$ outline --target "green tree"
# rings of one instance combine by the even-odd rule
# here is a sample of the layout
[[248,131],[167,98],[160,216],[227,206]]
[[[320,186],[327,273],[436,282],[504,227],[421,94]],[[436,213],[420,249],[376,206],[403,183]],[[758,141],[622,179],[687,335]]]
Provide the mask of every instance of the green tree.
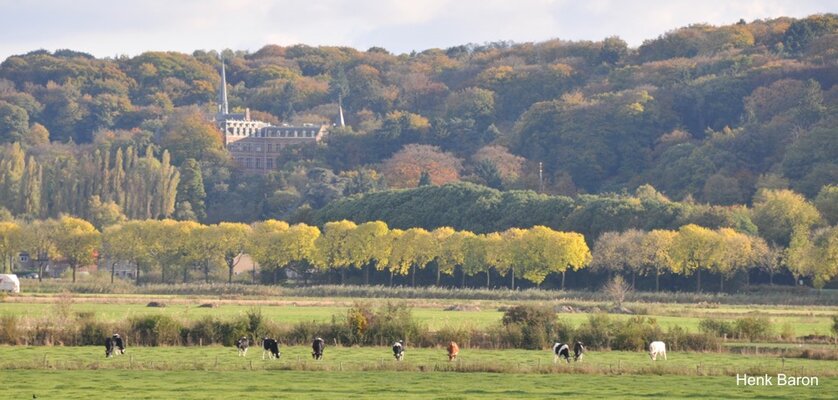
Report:
[[29,131],[29,116],[26,110],[13,104],[0,100],[0,142],[4,142],[8,143],[15,142],[22,142]]
[[90,222],[99,230],[103,232],[106,227],[124,222],[126,218],[122,212],[121,207],[112,201],[102,202],[98,195],[93,195],[88,201],[88,214]]
[[838,185],[827,185],[822,187],[814,201],[814,205],[829,225],[834,225],[838,224]]
[[838,227],[829,227],[810,232],[800,229],[796,230],[792,238],[791,244],[788,250],[788,265],[791,272],[797,277],[808,277],[812,279],[812,283],[815,288],[821,289],[825,284],[838,275]]
[[759,229],[759,235],[773,243],[785,246],[789,245],[792,234],[796,229],[807,230],[821,220],[817,209],[802,196],[790,190],[763,190],[756,195],[752,212],[752,219]]
[[206,219],[205,205],[206,193],[201,169],[199,164],[195,159],[189,158],[184,161],[180,168],[180,179],[177,190],[177,203],[186,202],[190,204],[192,210],[200,221]]

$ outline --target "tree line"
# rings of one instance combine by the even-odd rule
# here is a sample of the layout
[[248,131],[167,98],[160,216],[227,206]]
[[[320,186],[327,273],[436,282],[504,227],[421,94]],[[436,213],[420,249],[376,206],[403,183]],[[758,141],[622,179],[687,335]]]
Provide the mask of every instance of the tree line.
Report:
[[[31,154],[40,166],[50,164],[43,157],[81,158],[77,155],[114,142],[131,145],[140,153],[153,143],[158,158],[168,149],[172,164],[191,177],[202,176],[179,189],[175,214],[203,222],[297,219],[337,198],[387,189],[465,181],[503,190],[524,189],[569,196],[634,190],[647,182],[672,199],[691,199],[717,205],[749,204],[760,188],[790,188],[811,198],[838,177],[836,138],[836,14],[746,21],[724,26],[692,25],[661,34],[632,49],[618,36],[594,41],[549,40],[532,43],[496,42],[397,54],[376,47],[364,50],[332,46],[265,46],[257,51],[148,52],[132,57],[101,58],[70,50],[38,50],[6,58],[0,65],[0,143],[18,143],[26,154],[21,172]],[[275,159],[276,171],[265,176],[244,176],[230,161],[218,131],[211,123],[220,81],[220,55],[227,64],[229,101],[234,112],[250,108],[254,118],[274,123],[336,123],[339,104],[346,114],[347,127],[334,127],[321,146],[293,146]],[[78,184],[78,191],[87,194],[87,176],[69,180],[63,174],[42,174],[44,185]],[[87,195],[42,217],[54,217],[70,208],[70,213],[87,217]],[[2,203],[16,215],[32,213],[37,204]],[[101,168],[70,167],[74,174],[92,173]],[[157,213],[125,208],[125,214]]]
[[429,230],[419,228],[395,229],[378,220],[358,224],[345,220],[325,223],[322,228],[301,223],[291,225],[284,221],[268,220],[252,224],[228,223],[205,225],[192,221],[158,220],[133,220],[113,225],[100,232],[88,221],[63,215],[60,219],[36,220],[28,223],[0,222],[0,249],[7,271],[12,267],[9,261],[21,251],[28,251],[43,266],[44,258],[65,260],[72,269],[74,282],[77,268],[97,262],[112,269],[117,262],[127,262],[135,268],[136,283],[141,284],[141,275],[155,273],[163,283],[189,282],[196,273],[209,283],[222,271],[226,271],[228,283],[232,281],[235,268],[243,255],[250,255],[263,273],[274,274],[290,271],[306,281],[313,276],[337,274],[344,283],[347,272],[362,269],[367,285],[372,271],[387,272],[391,286],[394,276],[409,277],[411,286],[417,285],[416,272],[425,272],[418,285],[439,285],[443,276],[458,276],[463,287],[467,277],[486,277],[485,287],[491,287],[491,276],[504,277],[512,290],[520,278],[539,287],[550,274],[561,277],[560,287],[564,289],[566,272],[584,269],[632,275],[632,286],[637,275],[655,276],[657,289],[659,276],[669,274],[696,277],[696,290],[700,292],[702,271],[719,275],[723,291],[725,280],[742,271],[757,268],[774,273],[785,266],[797,277],[810,277],[814,286],[821,287],[838,273],[838,227],[825,228],[810,232],[797,231],[788,250],[773,246],[763,239],[727,228],[713,230],[693,224],[684,225],[677,230],[607,232],[596,238],[591,252],[583,235],[539,226],[479,234],[445,227]]

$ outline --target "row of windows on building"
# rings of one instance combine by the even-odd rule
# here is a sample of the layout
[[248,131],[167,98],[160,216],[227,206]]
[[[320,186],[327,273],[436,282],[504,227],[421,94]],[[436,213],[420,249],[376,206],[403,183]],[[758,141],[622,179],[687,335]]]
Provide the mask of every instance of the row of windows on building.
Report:
[[267,158],[239,157],[235,157],[235,162],[247,169],[273,169],[274,165],[274,158]]
[[257,130],[252,128],[242,127],[230,127],[228,130],[228,134],[235,136],[240,136],[286,138],[315,138],[318,130],[287,130],[261,129]]
[[[263,152],[263,144],[241,143],[231,143],[227,145],[229,151],[256,152]],[[285,144],[277,143],[268,143],[264,145],[267,152],[280,152]]]

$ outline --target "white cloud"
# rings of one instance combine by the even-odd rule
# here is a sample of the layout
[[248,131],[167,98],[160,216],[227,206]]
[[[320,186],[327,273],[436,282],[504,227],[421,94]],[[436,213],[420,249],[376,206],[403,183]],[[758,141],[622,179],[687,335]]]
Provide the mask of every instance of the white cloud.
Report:
[[501,40],[536,41],[558,38],[573,40],[597,40],[618,34],[634,47],[669,30],[695,23],[728,24],[743,18],[747,20],[785,16],[801,17],[815,13],[836,12],[834,0],[802,0],[791,2],[781,0],[703,1],[642,0],[638,1],[598,0],[579,1],[563,0],[394,0],[285,0],[281,1],[257,0],[160,0],[136,1],[78,0],[71,2],[56,0],[30,1],[0,0],[0,58],[37,49],[71,48],[101,56],[120,54],[137,54],[146,50],[170,50],[188,52],[198,49],[216,49],[229,48],[254,51],[266,44],[346,45],[364,49],[373,46],[381,46],[398,53],[474,42],[481,43]]

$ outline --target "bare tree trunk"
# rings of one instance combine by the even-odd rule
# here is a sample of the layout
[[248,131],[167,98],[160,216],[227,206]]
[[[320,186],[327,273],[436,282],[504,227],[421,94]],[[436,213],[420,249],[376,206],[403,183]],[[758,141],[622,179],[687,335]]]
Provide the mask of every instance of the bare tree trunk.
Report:
[[487,278],[486,283],[487,281],[486,285],[487,289],[490,288],[490,282],[491,270],[488,268],[487,267],[486,274],[487,275],[486,278]]
[[636,271],[632,271],[632,285],[631,287],[633,291],[635,289],[636,277]]
[[365,273],[364,278],[365,282],[364,280],[365,285],[369,285],[370,281],[370,270],[372,267],[372,262],[368,262],[370,263],[367,263],[364,269],[364,273]]
[[440,285],[441,273],[439,263],[437,263],[436,274],[436,284],[434,285],[438,286]]
[[232,282],[232,278],[234,270],[234,266],[229,263],[228,264],[228,284],[231,284]]
[[114,282],[115,270],[116,262],[113,262],[112,265],[111,272],[111,276],[110,283],[113,284]]
[[345,284],[346,276],[346,267],[344,267],[340,269],[341,286]]
[[390,270],[389,284],[391,288],[392,286],[393,288],[393,275],[394,275],[392,270]]
[[699,294],[701,291],[701,267],[697,268],[697,288],[696,290]]
[[205,283],[209,283],[209,260],[204,260],[204,267]]
[[464,288],[465,286],[466,272],[464,268],[461,267],[461,286],[459,287]]
[[76,281],[76,270],[77,268],[75,264],[74,264],[71,266],[72,270],[72,282],[75,283]]
[[773,280],[774,272],[772,271],[770,272],[769,273],[769,277],[770,285],[773,286],[774,284]]
[[511,284],[511,290],[515,290],[515,278],[514,267],[512,267],[510,268]]
[[561,279],[561,290],[565,290],[565,284],[566,270],[563,270],[561,273],[562,278]]
[[415,265],[411,265],[411,287],[415,287],[415,273],[416,269]]
[[135,261],[136,268],[135,281],[135,285],[138,286],[140,285],[140,263],[139,261]]
[[659,287],[660,275],[660,271],[658,270],[656,270],[656,287],[655,291],[658,292],[660,291]]

